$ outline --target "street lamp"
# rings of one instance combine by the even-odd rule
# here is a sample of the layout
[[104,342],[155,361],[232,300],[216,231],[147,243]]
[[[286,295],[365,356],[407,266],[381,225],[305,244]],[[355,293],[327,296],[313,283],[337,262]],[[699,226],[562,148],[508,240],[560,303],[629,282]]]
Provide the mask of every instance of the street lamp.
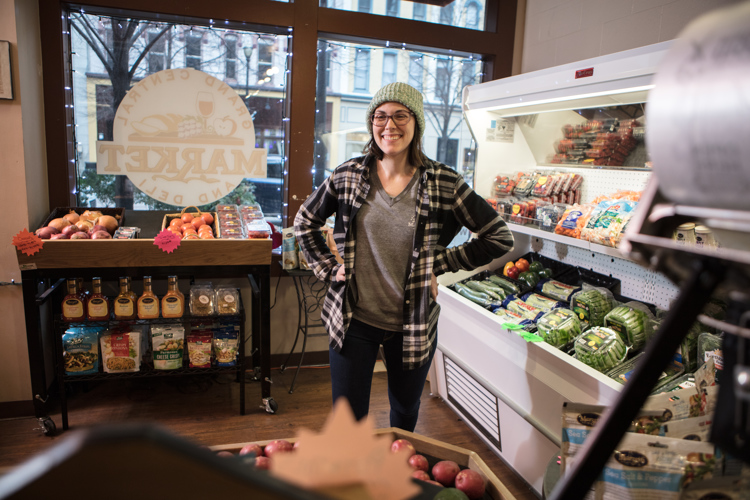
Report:
[[243,51],[245,55],[246,59],[246,100],[249,95],[249,77],[250,63],[250,59],[252,55],[253,49],[252,45],[247,45],[243,47]]

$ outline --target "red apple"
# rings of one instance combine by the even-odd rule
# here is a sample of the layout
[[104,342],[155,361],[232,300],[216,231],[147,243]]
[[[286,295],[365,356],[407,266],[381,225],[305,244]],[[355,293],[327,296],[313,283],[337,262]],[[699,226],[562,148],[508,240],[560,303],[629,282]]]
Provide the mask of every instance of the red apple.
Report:
[[263,449],[259,444],[255,443],[250,443],[242,448],[239,452],[239,455],[242,456],[247,455],[252,453],[256,457],[263,456]]
[[391,451],[395,453],[398,452],[406,452],[407,459],[413,455],[416,454],[416,450],[412,443],[405,439],[398,439],[392,442]]
[[270,458],[276,453],[280,453],[289,452],[293,450],[293,444],[286,440],[275,440],[270,442],[265,446],[264,451],[265,456]]
[[411,475],[411,477],[424,481],[428,481],[431,479],[428,473],[423,470],[414,470]]
[[268,457],[262,456],[257,456],[255,459],[254,465],[257,469],[264,470],[269,470],[270,466],[270,461],[272,460]]
[[484,478],[476,471],[469,469],[459,471],[455,478],[455,487],[466,494],[471,500],[479,499],[483,497],[486,486]]
[[80,231],[74,233],[74,234],[70,236],[70,239],[90,239],[90,237],[88,233]]
[[416,454],[409,457],[408,462],[410,466],[414,469],[418,470],[422,470],[426,472],[429,471],[429,465],[428,461],[424,455]]
[[427,480],[429,481],[424,481],[430,484],[437,485],[435,486],[443,487],[443,485],[436,481],[432,480]]
[[447,487],[453,486],[455,478],[460,469],[456,462],[448,460],[440,461],[435,464],[432,469],[432,475],[436,481]]

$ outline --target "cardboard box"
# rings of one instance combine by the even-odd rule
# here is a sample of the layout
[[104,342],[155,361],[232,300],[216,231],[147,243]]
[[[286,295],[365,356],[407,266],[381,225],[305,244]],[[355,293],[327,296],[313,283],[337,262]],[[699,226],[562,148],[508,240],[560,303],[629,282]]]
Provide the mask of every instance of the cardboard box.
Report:
[[[455,462],[462,468],[469,468],[479,473],[486,481],[485,497],[494,500],[511,500],[515,498],[486,465],[477,453],[467,449],[451,445],[447,443],[396,428],[376,429],[376,435],[388,435],[391,440],[400,439],[407,439],[414,445],[418,453],[427,456],[432,467],[434,460],[451,460]],[[209,448],[214,451],[229,451],[236,454],[245,446],[251,443],[246,442],[213,446]],[[350,498],[354,499],[361,498],[361,491],[352,490],[349,496],[345,491],[342,497],[340,493],[335,495],[336,498]],[[272,441],[258,441],[257,444],[264,446]],[[297,438],[279,438],[294,443]],[[334,492],[325,492],[330,495]]]

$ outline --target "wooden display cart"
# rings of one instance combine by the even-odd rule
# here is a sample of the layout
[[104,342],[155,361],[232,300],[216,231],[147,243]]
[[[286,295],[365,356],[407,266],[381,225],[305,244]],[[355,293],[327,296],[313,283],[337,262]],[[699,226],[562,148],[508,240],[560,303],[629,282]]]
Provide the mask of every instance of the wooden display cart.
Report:
[[[272,243],[270,239],[242,240],[185,240],[171,253],[164,252],[154,244],[154,237],[159,233],[165,212],[148,212],[127,212],[127,225],[141,227],[140,238],[120,240],[45,240],[42,250],[30,256],[17,251],[18,262],[21,270],[32,386],[36,417],[40,419],[46,434],[54,431],[54,423],[47,416],[46,403],[53,378],[54,329],[53,325],[57,304],[47,302],[50,297],[62,297],[54,292],[70,277],[81,277],[85,280],[100,276],[103,280],[117,280],[119,276],[127,275],[135,280],[144,276],[165,277],[169,275],[187,276],[196,279],[248,277],[252,290],[252,369],[261,383],[262,402],[267,412],[276,413],[277,406],[270,393],[270,273]],[[244,377],[240,377],[242,386],[240,395],[241,410],[244,415]]]

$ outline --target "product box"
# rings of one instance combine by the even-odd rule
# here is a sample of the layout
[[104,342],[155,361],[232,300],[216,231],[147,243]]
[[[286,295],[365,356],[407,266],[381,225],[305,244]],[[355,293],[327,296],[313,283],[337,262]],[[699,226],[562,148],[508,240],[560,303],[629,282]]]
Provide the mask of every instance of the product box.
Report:
[[[396,428],[376,429],[376,435],[387,435],[391,441],[398,439],[406,439],[414,445],[418,454],[425,455],[428,459],[431,468],[435,462],[442,460],[451,460],[455,462],[462,468],[472,469],[481,475],[486,481],[486,488],[484,498],[495,500],[513,500],[515,497],[486,465],[477,453],[467,449],[451,445],[447,443]],[[213,446],[209,448],[214,452],[227,451],[236,454],[244,447],[252,443],[246,442]],[[331,497],[355,500],[361,498],[361,491],[352,490],[350,494],[338,492]],[[263,447],[273,440],[255,442]],[[297,438],[279,438],[294,443]]]

